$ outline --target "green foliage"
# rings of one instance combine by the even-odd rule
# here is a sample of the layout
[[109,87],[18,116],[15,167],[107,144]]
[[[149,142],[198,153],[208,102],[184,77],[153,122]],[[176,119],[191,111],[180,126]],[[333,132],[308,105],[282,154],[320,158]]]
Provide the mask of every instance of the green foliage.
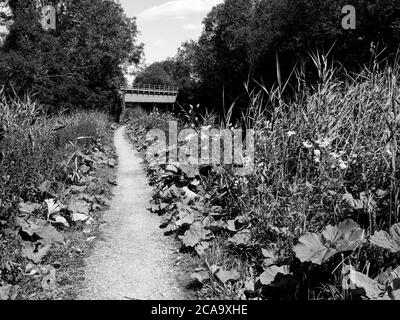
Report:
[[138,63],[142,52],[142,47],[136,44],[137,29],[135,20],[127,18],[120,5],[112,1],[88,0],[70,1],[46,1],[57,7],[57,30],[43,31],[39,22],[39,13],[36,7],[36,1],[31,0],[9,1],[14,21],[4,45],[1,49],[0,72],[0,86],[4,86],[7,94],[11,94],[15,91],[20,96],[28,92],[35,94],[37,99],[43,104],[57,110],[65,108],[104,108],[115,111],[114,108],[119,104],[118,90],[124,81],[121,65],[125,63]]
[[[400,34],[396,25],[399,21],[400,5],[397,0],[374,1],[360,0],[351,1],[333,0],[325,1],[311,0],[263,0],[255,1],[241,0],[227,0],[213,8],[203,22],[204,28],[202,34],[196,43],[185,44],[182,48],[190,62],[186,64],[190,69],[190,74],[194,75],[197,101],[196,102],[220,112],[235,101],[238,109],[247,107],[248,101],[243,84],[251,78],[264,83],[269,87],[279,79],[288,79],[296,64],[299,68],[299,72],[306,76],[308,86],[318,80],[309,53],[319,49],[322,53],[331,51],[332,58],[350,71],[359,71],[365,66],[372,67],[373,60],[384,50],[385,61],[393,62],[398,46]],[[356,8],[357,21],[356,30],[343,30],[342,25],[342,7],[351,4]],[[279,57],[279,75],[277,79],[276,58]],[[295,80],[292,85],[296,85]]]

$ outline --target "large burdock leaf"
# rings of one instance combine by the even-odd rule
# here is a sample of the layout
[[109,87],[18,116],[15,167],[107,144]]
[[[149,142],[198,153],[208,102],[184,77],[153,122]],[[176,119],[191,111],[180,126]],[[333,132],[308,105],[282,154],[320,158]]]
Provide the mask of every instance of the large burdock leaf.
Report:
[[240,279],[240,275],[238,271],[235,269],[227,270],[223,268],[221,268],[216,274],[217,278],[223,283],[225,284],[226,283],[229,281],[236,281]]
[[279,274],[286,275],[290,274],[289,267],[290,266],[283,266],[279,267],[274,265],[268,268],[260,275],[259,279],[261,284],[264,285],[269,285],[273,282],[274,282],[277,275]]
[[384,294],[384,286],[381,285],[376,281],[370,278],[366,275],[362,273],[356,271],[353,266],[349,265],[344,265],[342,269],[342,273],[343,277],[342,282],[342,288],[360,296],[365,296],[371,299],[376,299],[380,297],[380,296]]
[[77,200],[76,198],[72,197],[69,202],[68,205],[68,210],[72,211],[72,220],[75,222],[83,222],[89,220],[90,204],[85,201]]
[[28,220],[20,219],[22,218],[17,218],[17,225],[21,227],[21,231],[31,236],[36,235],[42,239],[47,243],[51,243],[55,242],[62,243],[64,239],[63,235],[56,230],[49,222],[41,219],[37,219],[32,217]]
[[192,224],[189,230],[187,230],[182,238],[183,243],[188,247],[195,247],[200,241],[205,240],[207,236],[211,233],[210,231],[205,229],[201,222],[197,222],[193,224]]
[[210,279],[210,275],[208,271],[198,271],[200,272],[192,273],[190,277],[195,280],[196,280],[200,283],[203,283]]
[[0,301],[4,301],[9,299],[12,287],[11,285],[7,285],[5,286],[0,286]]
[[198,255],[202,257],[205,256],[206,252],[210,247],[210,244],[207,242],[201,242],[195,246],[195,249]]
[[64,217],[60,215],[57,215],[53,217],[53,221],[57,224],[63,225],[65,227],[69,227],[69,223],[68,222]]
[[18,208],[20,213],[24,215],[29,215],[33,213],[36,210],[40,208],[40,204],[36,203],[27,202],[27,203],[22,202],[20,203],[19,204],[19,208]]
[[356,249],[360,245],[364,238],[364,231],[353,220],[349,219],[342,222],[337,226],[335,227],[328,225],[322,233],[323,234],[308,233],[301,237],[298,243],[294,248],[297,258],[302,262],[310,261],[319,265],[328,260],[337,253],[341,252],[352,251]]
[[40,192],[47,194],[52,197],[56,197],[56,192],[54,188],[53,187],[53,182],[49,181],[44,181],[38,188]]
[[275,244],[271,244],[261,249],[264,257],[265,258],[263,264],[264,266],[268,267],[276,263],[278,259],[277,253],[278,251],[277,245]]
[[394,271],[392,267],[390,267],[383,272],[379,274],[375,280],[386,287],[386,292],[384,296],[380,299],[378,300],[400,300],[400,266],[398,266]]
[[22,241],[22,256],[27,258],[34,262],[35,263],[40,263],[43,258],[49,251],[51,247],[52,246],[44,241],[38,241],[34,243],[32,242],[26,241]]
[[48,212],[47,213],[47,220],[49,220],[50,216],[61,211],[60,206],[55,199],[48,199],[44,201],[47,205]]
[[378,232],[375,232],[373,236],[370,237],[370,242],[373,244],[382,248],[390,250],[392,253],[396,253],[400,251],[400,223],[393,225],[390,229],[390,234],[385,231],[382,230]]
[[90,207],[89,203],[88,203],[85,201],[78,200],[75,198],[71,198],[68,204],[68,210],[72,211],[74,213],[79,213],[87,215],[89,215]]
[[215,233],[225,229],[227,228],[227,223],[222,220],[215,220],[215,218],[211,216],[206,216],[208,217],[204,218],[202,222],[205,227]]
[[251,234],[250,230],[246,229],[241,231],[240,231],[237,233],[232,237],[228,239],[228,241],[240,246],[247,246],[250,242],[251,238]]
[[194,213],[186,211],[181,211],[178,216],[179,218],[179,219],[176,223],[177,226],[184,227],[188,227],[193,224],[195,220],[195,216]]
[[43,290],[50,291],[56,289],[57,285],[56,280],[56,271],[54,267],[50,266],[45,266],[47,267],[43,267],[42,270],[43,277],[41,282]]

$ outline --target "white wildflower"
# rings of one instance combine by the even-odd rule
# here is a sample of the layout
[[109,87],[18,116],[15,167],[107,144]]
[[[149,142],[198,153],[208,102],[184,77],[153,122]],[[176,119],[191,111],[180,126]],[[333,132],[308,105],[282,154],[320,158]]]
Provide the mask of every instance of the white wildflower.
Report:
[[340,157],[340,155],[334,152],[330,153],[330,156],[335,159],[341,158]]
[[331,141],[329,139],[323,138],[325,139],[315,141],[315,142],[319,147],[323,149],[328,147],[330,145]]
[[314,151],[314,156],[318,158],[321,156],[321,151],[317,149],[315,150]]
[[289,138],[292,136],[293,136],[297,133],[294,131],[289,131],[286,133]]
[[348,167],[348,163],[342,160],[340,160],[339,163],[339,168],[342,170],[346,170]]
[[311,149],[313,147],[312,143],[308,140],[305,142],[303,142],[303,146],[308,149]]

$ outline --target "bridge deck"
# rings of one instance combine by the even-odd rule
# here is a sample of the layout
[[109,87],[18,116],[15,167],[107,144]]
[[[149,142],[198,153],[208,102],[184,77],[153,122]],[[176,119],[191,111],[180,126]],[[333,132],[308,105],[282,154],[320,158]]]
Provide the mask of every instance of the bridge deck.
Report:
[[158,94],[173,95],[177,95],[178,93],[178,87],[174,86],[157,85],[143,84],[135,84],[134,86],[128,87],[123,88],[122,91],[129,94],[151,94],[153,95]]
[[135,84],[130,87],[121,88],[124,95],[124,101],[127,103],[164,103],[171,104],[175,103],[178,95],[178,87],[174,86],[157,85],[145,84]]

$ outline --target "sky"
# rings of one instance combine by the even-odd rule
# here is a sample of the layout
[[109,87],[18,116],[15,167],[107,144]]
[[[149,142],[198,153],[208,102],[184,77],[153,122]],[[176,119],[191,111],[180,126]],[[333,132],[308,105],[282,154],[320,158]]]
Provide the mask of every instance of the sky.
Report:
[[137,17],[137,24],[140,32],[139,41],[145,43],[145,60],[146,64],[150,64],[156,61],[161,61],[168,57],[174,57],[182,42],[192,39],[196,39],[200,36],[202,29],[201,23],[212,7],[224,1],[222,0],[119,0],[129,17]]

